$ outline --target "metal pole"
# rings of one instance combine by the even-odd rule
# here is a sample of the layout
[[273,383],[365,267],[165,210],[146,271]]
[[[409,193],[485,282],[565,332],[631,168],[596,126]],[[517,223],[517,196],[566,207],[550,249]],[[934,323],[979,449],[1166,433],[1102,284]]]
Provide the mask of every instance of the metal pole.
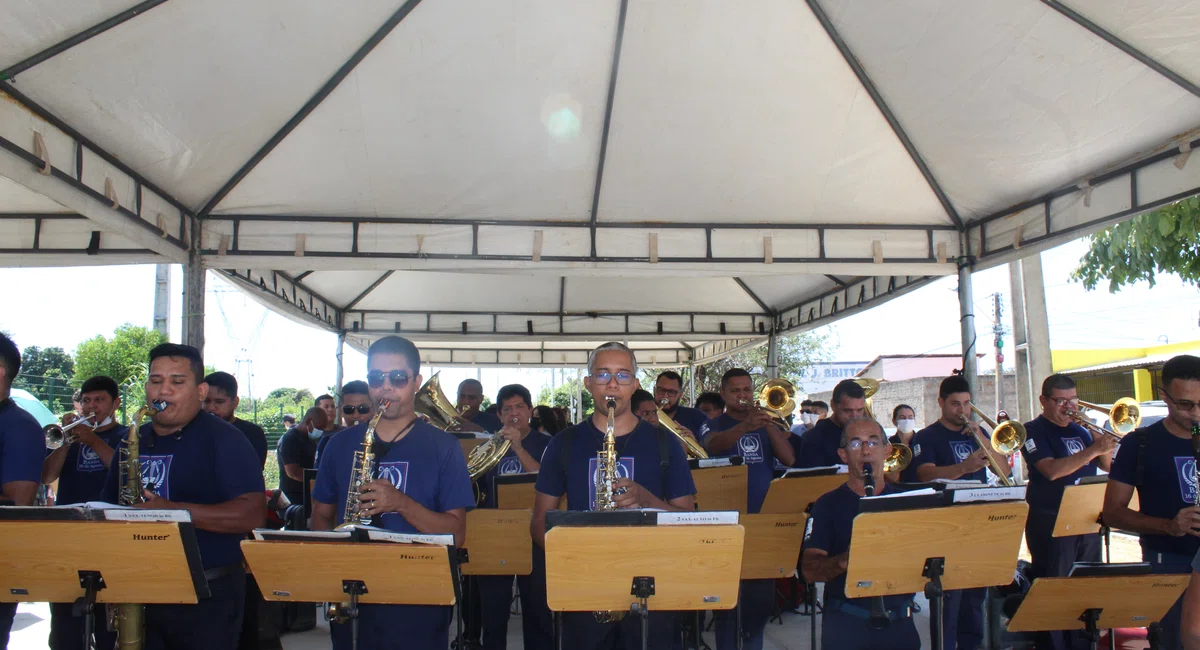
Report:
[[694,408],[696,403],[695,380],[695,371],[696,367],[694,361],[689,363],[689,373],[688,386],[689,400],[688,405]]
[[163,335],[164,339],[170,337],[170,328],[169,311],[170,301],[169,297],[170,289],[170,264],[157,264],[156,269],[156,277],[154,299],[154,329]]
[[335,395],[335,403],[341,404],[341,390],[344,383],[344,348],[346,336],[345,330],[340,330],[337,337],[336,356],[336,370],[334,391]]
[[961,341],[963,360],[963,375],[971,389],[971,394],[975,396],[977,391],[976,331],[973,310],[973,294],[971,282],[971,261],[962,258],[959,262],[958,275],[959,280],[958,293],[960,308]]
[[772,331],[768,338],[768,348],[766,366],[767,379],[774,379],[779,377],[779,361],[778,336],[776,332]]
[[1021,421],[1027,421],[1033,418],[1033,405],[1032,380],[1030,373],[1029,352],[1026,324],[1022,267],[1020,261],[1009,262],[1010,282],[1010,295],[1013,303],[1012,308],[1013,333],[1014,343],[1013,349],[1016,383],[1017,407],[1014,417]]
[[[182,343],[197,348],[203,355],[204,343],[205,277],[206,271],[197,252],[198,246],[194,246],[183,272],[183,288]],[[193,225],[191,230],[196,231],[197,227]],[[193,236],[193,240],[198,241],[198,237]]]
[[996,369],[994,386],[995,398],[995,411],[997,415],[1003,407],[1003,356],[1002,349],[1003,345],[1002,306],[1001,294],[997,291],[993,294],[994,308],[994,318],[995,322],[993,327],[995,351]]

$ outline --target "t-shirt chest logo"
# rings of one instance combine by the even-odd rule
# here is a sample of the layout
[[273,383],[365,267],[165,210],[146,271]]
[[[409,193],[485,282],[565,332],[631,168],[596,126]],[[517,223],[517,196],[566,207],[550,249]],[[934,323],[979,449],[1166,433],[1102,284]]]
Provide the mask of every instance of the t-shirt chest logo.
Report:
[[150,490],[166,499],[170,499],[170,484],[169,479],[173,455],[140,455],[139,460],[141,468],[143,484]]
[[[589,510],[595,510],[596,506],[596,490],[599,479],[599,467],[595,456],[589,459],[589,474],[592,478],[589,482]],[[617,464],[617,478],[623,478],[634,480],[634,457],[619,457]]]
[[1198,487],[1197,466],[1197,462],[1195,458],[1190,456],[1178,456],[1174,458],[1182,500],[1190,505],[1196,503]]
[[502,460],[499,467],[498,475],[507,475],[521,473],[523,469],[523,467],[519,459],[514,457],[510,457]]
[[762,463],[764,459],[761,440],[757,435],[747,434],[738,439],[738,446],[746,463]]
[[974,445],[969,441],[952,441],[950,443],[951,451],[958,462],[961,462],[968,458],[974,450]]
[[396,489],[402,493],[406,493],[406,487],[409,474],[408,470],[409,464],[407,461],[393,461],[380,463],[378,468],[377,477],[382,480],[386,480],[392,484]]
[[1062,440],[1068,454],[1069,455],[1073,455],[1083,451],[1085,447],[1083,440],[1078,437],[1073,437],[1069,438],[1063,438]]
[[83,472],[91,472],[106,471],[107,469],[103,462],[95,451],[90,447],[86,445],[80,445],[77,457],[76,470]]

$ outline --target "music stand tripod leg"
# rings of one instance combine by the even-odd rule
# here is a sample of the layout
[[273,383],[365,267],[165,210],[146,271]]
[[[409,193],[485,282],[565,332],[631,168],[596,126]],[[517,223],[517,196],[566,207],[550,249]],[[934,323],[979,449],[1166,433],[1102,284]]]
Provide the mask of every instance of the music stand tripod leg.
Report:
[[927,558],[922,575],[929,579],[923,591],[930,604],[930,638],[932,650],[944,650],[944,592],[941,580],[945,567],[945,558]]
[[82,615],[84,619],[83,633],[84,639],[82,647],[86,650],[92,650],[94,646],[92,639],[95,625],[94,614],[97,593],[107,587],[100,571],[86,571],[80,570],[78,574],[80,586],[85,589],[85,595],[76,600],[73,605],[73,614]]
[[1099,639],[1098,621],[1102,610],[1098,608],[1087,609],[1079,618],[1085,625],[1086,633],[1091,650],[1097,650]]
[[343,592],[349,595],[349,608],[347,613],[351,628],[351,649],[358,650],[359,624],[359,615],[358,600],[360,595],[368,593],[366,586],[364,581],[354,580],[342,580]]
[[638,597],[637,610],[641,617],[642,643],[642,650],[648,650],[649,646],[648,640],[649,636],[649,630],[648,619],[649,615],[648,608],[648,598],[655,594],[655,581],[653,577],[639,576],[633,578],[631,590],[631,595]]

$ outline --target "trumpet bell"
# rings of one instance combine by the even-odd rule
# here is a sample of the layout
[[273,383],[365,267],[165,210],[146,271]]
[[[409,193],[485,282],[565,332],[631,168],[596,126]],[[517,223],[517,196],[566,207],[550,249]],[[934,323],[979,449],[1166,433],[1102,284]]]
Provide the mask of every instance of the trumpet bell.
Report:
[[414,402],[414,410],[428,419],[430,423],[437,427],[448,431],[458,428],[464,421],[452,402],[445,395],[440,386],[440,372],[435,374],[416,391]]
[[910,447],[902,443],[893,443],[891,451],[884,461],[884,472],[889,473],[902,471],[910,465],[913,459],[913,453]]
[[772,410],[784,418],[795,410],[796,404],[793,398],[796,393],[796,389],[792,383],[785,379],[777,378],[766,381],[760,391],[759,400]]
[[67,437],[64,428],[56,424],[49,424],[44,427],[43,431],[46,449],[56,450],[63,446]]
[[1025,427],[1017,421],[1009,420],[997,425],[990,436],[990,445],[996,451],[1007,456],[1016,452],[1024,445],[1027,438],[1027,433]]

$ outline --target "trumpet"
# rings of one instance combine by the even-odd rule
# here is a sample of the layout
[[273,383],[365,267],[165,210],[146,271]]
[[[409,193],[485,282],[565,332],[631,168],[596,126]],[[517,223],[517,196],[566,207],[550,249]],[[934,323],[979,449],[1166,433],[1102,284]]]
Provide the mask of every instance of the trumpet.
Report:
[[756,409],[766,412],[771,416],[774,426],[778,427],[785,431],[789,431],[790,429],[785,420],[778,411],[767,406],[763,406],[759,400],[755,400],[752,404],[750,400],[743,399],[738,400],[740,406],[748,408],[752,406]]
[[[1027,432],[1022,424],[1014,420],[1009,420],[999,424],[989,418],[972,403],[970,408],[992,431],[986,443],[978,431],[970,427],[971,432],[981,449],[985,449],[989,446],[994,450],[1006,456],[1010,456],[1018,451],[1025,443],[1027,436]],[[1004,486],[1009,487],[1013,486],[1012,480],[1007,476],[1009,472],[1001,472],[998,463],[988,454],[988,466]],[[964,426],[968,426],[968,422],[964,422]]]
[[[1141,423],[1140,407],[1138,402],[1132,397],[1123,397],[1107,409],[1098,406],[1078,399],[1079,410],[1067,412],[1068,417],[1093,435],[1107,435],[1120,440],[1126,435],[1139,427]],[[1111,431],[1095,424],[1081,412],[1084,410],[1103,412],[1107,410]]]
[[88,417],[78,418],[64,426],[56,424],[52,424],[46,425],[43,429],[46,448],[54,450],[65,446],[69,446],[79,439],[76,435],[67,435],[67,432],[79,425],[86,424],[90,427],[94,427],[95,413],[88,413]]
[[913,459],[913,453],[910,447],[902,443],[891,443],[892,450],[885,459],[883,465],[885,473],[900,472],[907,468],[911,463]]

